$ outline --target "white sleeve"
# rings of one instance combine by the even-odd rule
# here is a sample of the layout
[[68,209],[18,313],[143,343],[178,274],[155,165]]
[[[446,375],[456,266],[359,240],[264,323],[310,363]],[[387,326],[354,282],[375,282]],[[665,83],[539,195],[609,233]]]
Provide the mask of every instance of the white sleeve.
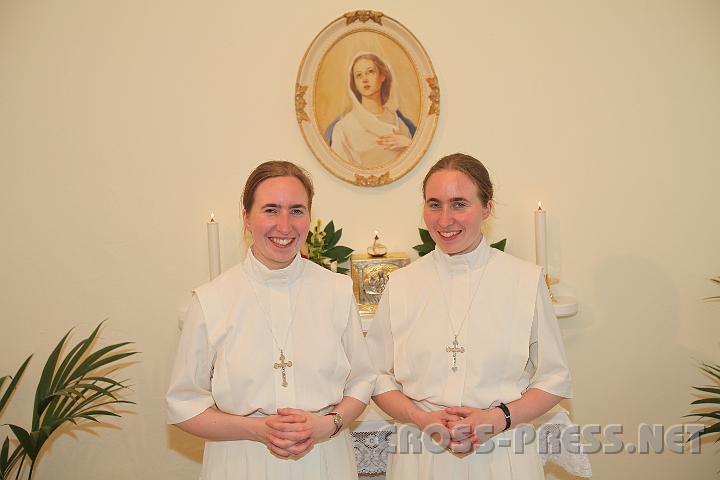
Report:
[[168,423],[175,424],[189,419],[201,413],[214,404],[211,388],[212,367],[214,360],[214,354],[209,345],[205,317],[198,297],[194,294],[184,322],[172,373],[169,387],[166,397],[168,416]]
[[567,363],[563,342],[555,313],[543,278],[541,276],[536,296],[535,312],[531,331],[530,356],[530,362],[536,367],[528,388],[537,388],[560,397],[569,398],[573,396],[570,372]]
[[357,399],[366,404],[368,403],[374,389],[376,377],[376,373],[372,364],[365,339],[362,331],[360,318],[358,314],[354,296],[350,292],[349,299],[349,313],[348,324],[342,337],[342,341],[345,352],[351,366],[351,370],[344,389],[344,396],[350,396]]
[[367,340],[369,351],[378,375],[373,395],[378,395],[393,390],[401,390],[401,386],[396,380],[394,374],[394,343],[390,321],[390,283],[388,283],[383,293],[368,333]]

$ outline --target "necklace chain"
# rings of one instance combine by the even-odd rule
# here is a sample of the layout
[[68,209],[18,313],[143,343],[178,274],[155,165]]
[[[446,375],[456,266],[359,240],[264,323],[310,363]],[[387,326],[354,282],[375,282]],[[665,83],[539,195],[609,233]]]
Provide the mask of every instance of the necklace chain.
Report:
[[452,332],[456,341],[468,317],[475,298],[479,290],[482,280],[484,277],[488,267],[488,263],[485,264],[483,271],[479,279],[478,278],[476,289],[470,297],[467,309],[463,317],[457,330],[455,328],[455,324],[447,297],[443,288],[442,287],[442,278],[436,261],[433,262],[440,285],[440,291],[448,313],[448,322]]
[[285,349],[290,333],[292,325],[295,319],[300,296],[302,289],[302,282],[298,287],[296,292],[294,305],[291,305],[291,310],[290,321],[282,343],[278,342],[277,338],[273,329],[271,316],[269,311],[266,309],[254,284],[251,276],[248,272],[244,270],[249,283],[259,306],[263,312],[266,318],[268,327],[276,347],[283,353]]

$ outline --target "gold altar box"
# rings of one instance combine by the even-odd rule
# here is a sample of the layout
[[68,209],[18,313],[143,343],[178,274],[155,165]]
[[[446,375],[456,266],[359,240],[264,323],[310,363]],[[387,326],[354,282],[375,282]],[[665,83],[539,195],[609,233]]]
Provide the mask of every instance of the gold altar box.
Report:
[[390,274],[394,271],[411,263],[409,258],[404,252],[392,252],[380,257],[375,257],[365,254],[352,254],[350,261],[350,268],[355,296],[361,313],[374,313]]

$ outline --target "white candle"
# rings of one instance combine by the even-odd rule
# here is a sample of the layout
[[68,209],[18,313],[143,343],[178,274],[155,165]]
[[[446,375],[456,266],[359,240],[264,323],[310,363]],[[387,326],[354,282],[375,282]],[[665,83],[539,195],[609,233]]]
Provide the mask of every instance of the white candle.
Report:
[[540,200],[538,203],[538,208],[535,212],[535,240],[536,264],[540,266],[544,269],[544,274],[547,274],[547,254],[546,231],[546,211],[543,210]]
[[214,213],[211,213],[210,219],[207,224],[208,246],[209,264],[210,278],[211,280],[218,276],[221,272],[220,246],[219,241],[219,223],[214,220]]

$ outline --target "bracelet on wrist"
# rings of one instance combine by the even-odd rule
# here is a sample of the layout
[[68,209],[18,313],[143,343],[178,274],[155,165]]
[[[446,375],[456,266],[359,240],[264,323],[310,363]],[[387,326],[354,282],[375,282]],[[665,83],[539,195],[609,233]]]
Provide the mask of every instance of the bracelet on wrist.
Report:
[[501,431],[503,432],[508,430],[511,426],[511,417],[509,409],[506,404],[501,402],[498,406],[501,410],[504,415],[505,419],[505,428]]

